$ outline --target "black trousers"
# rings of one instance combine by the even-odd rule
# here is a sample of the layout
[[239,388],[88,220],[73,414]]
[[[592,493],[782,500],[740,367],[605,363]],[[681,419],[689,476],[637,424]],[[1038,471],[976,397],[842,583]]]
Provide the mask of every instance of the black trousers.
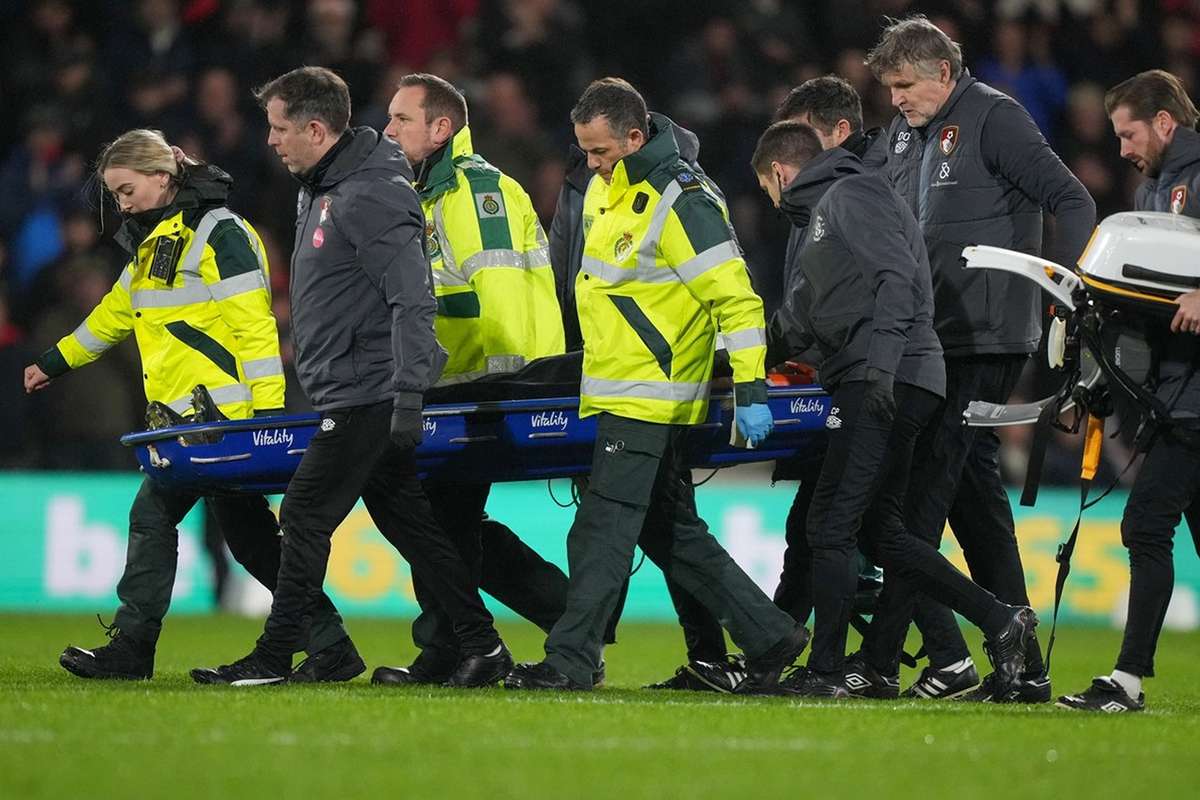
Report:
[[372,405],[324,411],[320,431],[313,437],[289,485],[281,507],[280,523],[284,533],[280,569],[273,605],[257,648],[270,657],[289,660],[298,649],[299,638],[321,595],[333,533],[361,496],[375,525],[418,573],[427,576],[428,588],[448,614],[464,655],[492,652],[501,642],[471,574],[458,551],[439,527],[419,481],[414,452],[396,447],[389,438],[392,403],[385,402]]
[[808,516],[824,462],[823,455],[807,460],[798,466],[800,481],[785,523],[785,535],[786,545],[780,579],[774,595],[774,603],[802,624],[806,623],[813,610],[813,553],[808,537]]
[[568,537],[569,586],[566,610],[546,640],[546,661],[581,685],[588,685],[599,664],[603,633],[631,567],[635,544],[640,544],[649,558],[709,609],[749,657],[760,656],[794,630],[795,621],[776,608],[714,538],[695,511],[694,495],[680,446],[686,427],[656,424],[601,413],[599,418],[591,477]]
[[1129,551],[1131,580],[1126,627],[1116,669],[1144,677],[1153,676],[1156,645],[1174,586],[1173,539],[1182,516],[1188,513],[1194,547],[1200,554],[1200,527],[1192,525],[1194,505],[1200,497],[1200,451],[1179,442],[1169,432],[1158,436],[1147,454],[1128,499],[1121,525],[1122,542]]
[[[178,554],[178,525],[201,498],[196,495],[168,489],[145,478],[131,508],[125,570],[116,588],[120,604],[113,623],[132,638],[154,644],[161,633],[162,621],[168,610],[175,580]],[[266,499],[261,496],[213,496],[206,499],[207,506],[236,560],[261,584],[274,592],[279,571],[281,546],[278,525]],[[347,636],[342,621],[331,601],[321,592],[315,602],[310,631],[306,628],[302,633],[302,645],[311,655]]]
[[[1020,354],[947,359],[947,399],[938,418],[922,436],[917,446],[910,480],[922,490],[911,493],[907,510],[908,527],[912,535],[938,547],[947,521],[962,548],[972,579],[1004,602],[1013,605],[1029,605],[1010,503],[999,470],[1000,439],[993,428],[969,428],[962,424],[962,412],[971,400],[981,399],[997,403],[1007,402],[1029,358]],[[932,665],[941,667],[968,657],[970,653],[953,612],[932,598],[915,592],[912,584],[885,581],[864,653],[869,663],[885,674],[896,674],[909,623],[915,619]],[[1043,671],[1041,653],[1035,642],[1027,654],[1027,673]]]
[[[424,487],[440,526],[456,547],[475,585],[548,633],[566,605],[567,577],[558,567],[542,558],[505,525],[485,517],[484,511],[491,488],[490,484],[460,484],[426,483]],[[452,621],[430,588],[430,576],[413,567],[413,588],[422,613],[413,622],[413,640],[428,658],[450,665],[457,663],[460,653]]]
[[[844,665],[846,635],[855,600],[858,572],[858,538],[860,531],[868,536],[864,550],[884,567],[888,583],[910,584],[943,602],[992,635],[1002,629],[1008,618],[1008,608],[960,572],[931,544],[907,533],[905,511],[913,453],[919,435],[935,418],[942,400],[926,390],[899,383],[895,386],[896,413],[894,421],[877,418],[863,408],[864,382],[846,382],[835,390],[831,403],[829,442],[822,471],[815,489],[807,525],[813,556],[814,639],[808,667],[823,673],[840,673]],[[913,483],[914,492],[925,489]]]

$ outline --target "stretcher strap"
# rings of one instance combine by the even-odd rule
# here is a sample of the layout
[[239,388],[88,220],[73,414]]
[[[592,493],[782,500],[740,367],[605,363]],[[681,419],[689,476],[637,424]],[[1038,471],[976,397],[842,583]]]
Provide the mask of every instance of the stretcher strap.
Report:
[[1091,413],[1087,422],[1081,468],[1081,490],[1079,511],[1072,531],[1066,542],[1059,547],[1055,558],[1059,565],[1055,585],[1055,599],[1052,626],[1045,660],[1047,674],[1049,672],[1058,616],[1066,580],[1070,571],[1070,560],[1076,544],[1084,511],[1089,508],[1088,495],[1099,465],[1104,436],[1105,418]]
[[1020,505],[1030,507],[1035,505],[1048,443],[1052,439],[1053,423],[1060,411],[1060,406],[1056,399],[1045,406],[1040,413],[1035,426],[1027,467],[1025,482],[1020,500]]
[[1055,593],[1052,626],[1047,645],[1045,660],[1046,673],[1049,674],[1050,670],[1052,653],[1055,641],[1057,620],[1066,581],[1070,571],[1070,560],[1074,550],[1081,524],[1082,515],[1087,505],[1087,498],[1092,480],[1084,478],[1081,482],[1081,490],[1080,509],[1072,531],[1066,542],[1060,544],[1056,556],[1058,567],[1055,583]]

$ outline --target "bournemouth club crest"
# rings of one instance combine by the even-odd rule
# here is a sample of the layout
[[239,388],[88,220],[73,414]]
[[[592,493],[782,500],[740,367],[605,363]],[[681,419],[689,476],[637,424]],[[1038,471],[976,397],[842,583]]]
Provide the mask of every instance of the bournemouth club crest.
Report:
[[1174,214],[1182,214],[1186,203],[1188,191],[1186,185],[1180,185],[1173,188],[1170,195],[1170,212]]
[[939,138],[939,146],[944,156],[948,156],[952,153],[958,144],[959,136],[959,126],[955,125],[949,125],[942,128]]

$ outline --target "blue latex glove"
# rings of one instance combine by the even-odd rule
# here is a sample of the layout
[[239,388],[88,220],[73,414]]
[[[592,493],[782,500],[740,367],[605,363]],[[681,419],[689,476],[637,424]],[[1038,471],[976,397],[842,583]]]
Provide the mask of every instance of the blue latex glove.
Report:
[[756,447],[769,435],[773,428],[773,418],[767,404],[763,403],[756,403],[749,405],[735,407],[735,422],[739,431],[747,440],[750,447]]

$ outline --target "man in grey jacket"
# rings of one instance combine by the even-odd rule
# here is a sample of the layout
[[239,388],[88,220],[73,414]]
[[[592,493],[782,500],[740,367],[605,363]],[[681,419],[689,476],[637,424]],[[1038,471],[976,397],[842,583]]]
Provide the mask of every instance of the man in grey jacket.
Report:
[[483,686],[502,680],[513,664],[462,558],[438,526],[417,476],[415,449],[423,437],[422,394],[439,376],[447,356],[434,338],[432,280],[424,249],[424,217],[412,182],[412,170],[398,145],[370,128],[347,129],[351,105],[347,86],[333,71],[305,66],[271,81],[256,92],[271,128],[268,142],[301,185],[291,272],[292,320],[298,379],[322,419],[289,485],[279,512],[283,538],[279,578],[266,629],[249,655],[227,666],[192,672],[198,682],[257,685],[285,681],[325,576],[332,534],[361,496],[376,526],[417,571],[450,618],[460,642],[462,659],[446,685]]
[[780,683],[785,692],[806,696],[843,698],[849,695],[844,676],[846,635],[857,586],[859,536],[887,571],[887,582],[914,586],[952,607],[984,631],[996,666],[997,684],[1002,691],[1019,678],[1037,618],[1029,607],[1005,605],[953,567],[932,544],[907,533],[904,510],[909,493],[909,472],[919,440],[934,425],[946,384],[941,347],[933,328],[933,295],[929,264],[921,232],[911,212],[880,176],[868,173],[859,159],[841,147],[824,150],[814,130],[800,122],[786,121],[773,124],[759,140],[752,162],[758,181],[775,205],[805,232],[798,260],[805,280],[789,287],[799,295],[789,299],[797,324],[791,333],[819,352],[821,382],[831,394],[827,449],[808,515],[807,530],[813,553],[814,638],[808,665]]
[[[947,372],[946,401],[929,459],[914,465],[913,480],[924,487],[910,509],[909,524],[914,536],[936,544],[948,518],[976,580],[1006,602],[1024,606],[1028,600],[1010,504],[998,471],[999,440],[994,430],[964,427],[960,415],[970,400],[1006,403],[1041,335],[1041,297],[1033,283],[995,271],[964,269],[960,253],[965,245],[991,245],[1036,254],[1042,251],[1042,209],[1055,214],[1055,249],[1048,257],[1062,264],[1074,264],[1094,227],[1095,205],[1085,189],[1051,149],[1026,111],[1011,98],[975,80],[964,68],[960,46],[920,15],[889,25],[867,63],[891,94],[899,113],[888,129],[886,174],[922,227],[932,269],[936,329],[945,353]],[[973,692],[980,680],[952,613],[922,598],[918,610],[931,662],[907,696],[941,699]],[[901,584],[886,583],[863,654],[881,674],[896,674],[900,650],[917,598],[901,594]],[[995,693],[990,677],[970,697],[980,700],[1046,702],[1051,690],[1035,641],[1031,648],[1027,676],[1004,697]]]

